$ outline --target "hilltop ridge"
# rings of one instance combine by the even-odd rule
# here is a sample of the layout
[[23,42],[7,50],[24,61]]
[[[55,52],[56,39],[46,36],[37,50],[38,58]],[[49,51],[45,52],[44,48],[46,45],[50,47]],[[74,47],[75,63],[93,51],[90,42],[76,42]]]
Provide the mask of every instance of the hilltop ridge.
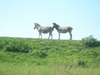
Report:
[[6,61],[6,62],[11,63],[28,63],[32,64],[33,63],[39,65],[47,65],[54,64],[52,65],[57,64],[62,64],[63,61],[63,65],[69,64],[69,65],[73,62],[76,67],[80,66],[85,67],[96,67],[100,66],[100,46],[96,47],[89,47],[82,44],[83,43],[77,40],[55,40],[41,39],[25,38],[15,38],[11,37],[13,38],[7,37],[0,37],[0,62],[2,62],[2,63]]

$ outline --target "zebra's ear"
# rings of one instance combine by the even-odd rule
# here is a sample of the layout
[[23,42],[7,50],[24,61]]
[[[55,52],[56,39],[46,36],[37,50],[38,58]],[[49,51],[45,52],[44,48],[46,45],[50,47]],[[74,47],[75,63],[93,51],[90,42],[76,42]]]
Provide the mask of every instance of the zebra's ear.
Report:
[[54,27],[54,25],[56,23],[52,23]]

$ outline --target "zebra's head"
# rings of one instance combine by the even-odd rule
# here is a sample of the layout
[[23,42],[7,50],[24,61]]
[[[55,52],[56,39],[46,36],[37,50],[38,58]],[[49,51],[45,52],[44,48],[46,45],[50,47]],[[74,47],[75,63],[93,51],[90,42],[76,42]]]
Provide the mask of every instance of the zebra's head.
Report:
[[58,27],[61,27],[57,24],[55,23],[51,23],[53,24],[53,28],[57,28],[58,30]]
[[37,23],[34,23],[34,29],[36,28],[39,29],[37,28],[41,26]]

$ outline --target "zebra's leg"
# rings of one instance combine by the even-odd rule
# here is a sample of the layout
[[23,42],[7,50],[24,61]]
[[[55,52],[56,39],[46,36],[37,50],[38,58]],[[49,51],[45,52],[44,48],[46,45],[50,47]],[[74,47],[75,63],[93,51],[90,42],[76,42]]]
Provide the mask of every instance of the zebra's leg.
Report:
[[41,40],[42,38],[42,33],[41,35]]
[[59,34],[59,38],[57,39],[60,39],[60,32]]
[[70,36],[70,39],[68,40],[72,40],[72,34],[73,33],[69,32]]
[[53,36],[51,32],[50,36],[51,34],[51,40]]
[[37,38],[40,38],[40,35],[42,39],[42,35],[39,31],[39,37]]
[[39,34],[38,38],[40,38],[41,33],[39,31]]
[[53,38],[53,34],[51,32],[51,40]]
[[48,40],[50,37],[51,33],[49,33],[49,35]]

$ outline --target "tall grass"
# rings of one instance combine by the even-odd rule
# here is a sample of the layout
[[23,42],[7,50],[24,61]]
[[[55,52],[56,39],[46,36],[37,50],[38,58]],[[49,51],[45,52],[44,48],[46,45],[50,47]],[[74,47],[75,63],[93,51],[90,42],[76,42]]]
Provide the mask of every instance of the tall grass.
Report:
[[1,64],[0,62],[0,75],[99,75],[100,73],[100,68],[80,68],[82,67],[74,68],[73,67],[68,71],[66,70],[68,70],[70,66],[69,65],[66,69],[64,65],[60,66],[59,65],[59,69],[58,67],[57,69],[58,65],[50,66],[42,66],[44,65],[36,66],[35,64],[31,64],[31,65],[27,63],[25,64],[17,64],[5,63]]

